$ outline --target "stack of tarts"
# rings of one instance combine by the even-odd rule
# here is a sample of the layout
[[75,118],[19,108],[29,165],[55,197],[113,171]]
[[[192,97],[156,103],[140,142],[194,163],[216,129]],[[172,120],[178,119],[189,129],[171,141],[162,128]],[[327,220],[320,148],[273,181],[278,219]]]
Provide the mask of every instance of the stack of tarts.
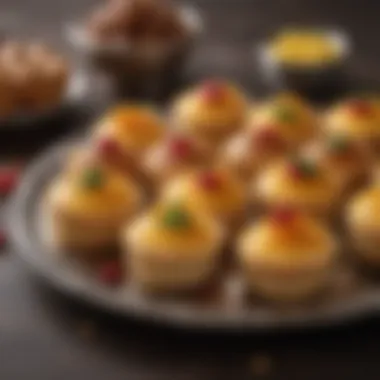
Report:
[[332,288],[336,270],[348,254],[342,251],[342,228],[346,227],[358,257],[373,265],[380,265],[380,255],[377,249],[380,232],[380,186],[375,176],[380,132],[380,110],[377,102],[370,98],[350,99],[343,101],[323,115],[294,94],[280,94],[264,101],[251,103],[245,94],[233,84],[220,80],[208,80],[179,95],[168,112],[162,114],[150,105],[134,104],[120,105],[110,111],[96,123],[87,140],[73,151],[60,174],[53,181],[46,194],[45,214],[51,222],[55,245],[80,258],[109,260],[117,258],[128,273],[125,282],[139,288],[144,293],[172,294],[193,291],[215,281],[221,281],[232,272],[237,273],[247,293],[273,301],[299,301]]

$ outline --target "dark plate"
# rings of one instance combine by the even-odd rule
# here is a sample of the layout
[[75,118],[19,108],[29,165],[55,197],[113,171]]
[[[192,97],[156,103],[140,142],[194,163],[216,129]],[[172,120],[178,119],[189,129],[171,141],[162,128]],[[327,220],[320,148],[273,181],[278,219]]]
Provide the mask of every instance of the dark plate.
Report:
[[326,294],[310,302],[300,305],[276,307],[259,300],[248,300],[237,276],[232,273],[226,273],[223,282],[218,283],[190,298],[174,299],[154,299],[145,297],[136,290],[133,285],[128,283],[118,288],[109,288],[96,281],[88,269],[54,251],[49,244],[47,230],[44,225],[41,210],[41,200],[47,185],[60,169],[68,148],[74,141],[69,141],[54,147],[37,159],[27,171],[10,204],[8,219],[9,230],[15,253],[25,261],[36,274],[42,277],[58,290],[97,306],[107,311],[125,316],[134,316],[139,318],[182,327],[191,328],[234,330],[249,329],[270,329],[337,324],[378,311],[380,306],[380,291],[376,282],[353,270],[352,266],[342,263],[337,271],[332,288]]

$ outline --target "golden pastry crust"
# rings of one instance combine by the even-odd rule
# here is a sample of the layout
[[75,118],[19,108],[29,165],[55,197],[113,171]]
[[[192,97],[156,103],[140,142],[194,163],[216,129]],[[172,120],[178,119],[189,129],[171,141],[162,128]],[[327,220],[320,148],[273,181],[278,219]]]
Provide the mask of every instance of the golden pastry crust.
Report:
[[309,105],[308,105],[300,98],[293,94],[282,93],[258,106],[247,122],[247,128],[255,130],[265,129],[269,128],[276,131],[279,136],[286,141],[290,147],[294,148],[314,137],[317,133],[317,119],[316,115]]
[[252,192],[251,192],[254,203],[259,204],[265,207],[290,206],[304,210],[304,211],[315,215],[328,216],[339,194],[339,190],[336,183],[326,171],[315,162],[305,158],[292,160],[281,160],[268,167],[253,181]]
[[122,149],[130,155],[139,157],[150,147],[157,142],[164,136],[166,128],[165,124],[163,120],[152,106],[142,105],[121,105],[109,111],[99,122],[96,126],[95,131],[95,136],[107,136],[116,140]]
[[250,180],[255,172],[262,169],[269,164],[284,156],[289,151],[289,147],[284,136],[280,136],[279,131],[269,128],[254,130],[245,130],[241,132],[229,139],[219,152],[217,162],[220,167],[228,169],[237,174],[242,180]]
[[216,143],[224,139],[241,128],[246,116],[247,108],[247,102],[241,90],[229,83],[221,81],[211,80],[201,84],[181,95],[174,104],[173,109],[173,120],[176,127],[188,133],[212,143]]
[[339,103],[330,109],[325,118],[325,128],[327,134],[342,135],[354,140],[368,143],[372,140],[378,140],[380,137],[380,107],[377,106],[374,101],[366,99],[349,99]]
[[343,192],[349,192],[365,182],[369,179],[372,159],[371,156],[364,146],[344,137],[338,136],[330,136],[330,137],[316,141],[305,148],[305,154],[318,162],[320,166],[324,168],[336,182]]
[[125,252],[125,256],[132,280],[147,291],[179,291],[197,288],[211,277],[215,271],[221,254],[221,248],[223,241],[222,229],[216,222],[207,216],[184,205],[171,203],[160,203],[138,219],[124,231],[122,239]]
[[237,251],[245,278],[250,290],[270,299],[281,300],[296,300],[309,296],[326,285],[330,278],[337,249],[335,238],[318,222],[303,214],[291,210],[283,209],[276,211],[268,217],[264,217],[244,230],[237,242]]
[[234,175],[228,171],[219,169],[207,169],[196,171],[180,176],[169,182],[163,191],[163,197],[167,199],[179,199],[196,208],[210,212],[212,216],[232,227],[240,224],[244,217],[246,211],[247,201],[247,196],[244,184]]
[[160,186],[170,179],[179,175],[207,165],[212,159],[212,152],[209,146],[203,142],[187,135],[175,133],[171,133],[146,152],[143,161],[143,170],[156,186]]
[[359,192],[348,204],[346,210],[346,221],[350,238],[356,250],[357,256],[372,265],[379,267],[380,265],[380,256],[378,248],[380,243],[380,188],[379,184],[377,184]]
[[140,189],[131,181],[121,174],[107,167],[96,164],[89,165],[87,161],[80,167],[69,166],[67,171],[63,172],[50,186],[46,195],[46,211],[50,216],[53,232],[58,246],[74,248],[78,250],[91,251],[97,251],[112,246],[116,246],[120,227],[134,216],[143,203],[143,196]]

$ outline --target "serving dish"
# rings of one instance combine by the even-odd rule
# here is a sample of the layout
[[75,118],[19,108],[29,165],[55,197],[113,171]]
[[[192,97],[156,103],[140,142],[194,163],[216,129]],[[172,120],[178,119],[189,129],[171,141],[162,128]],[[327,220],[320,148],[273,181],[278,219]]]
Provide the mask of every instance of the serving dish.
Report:
[[232,330],[251,329],[272,329],[337,324],[379,311],[380,303],[380,293],[377,282],[370,277],[362,275],[359,269],[351,265],[349,258],[337,266],[333,287],[328,294],[297,305],[285,306],[272,305],[255,298],[247,298],[239,281],[233,270],[229,270],[223,282],[217,281],[195,297],[183,298],[151,298],[141,294],[134,286],[127,283],[119,287],[111,288],[99,282],[88,268],[75,262],[51,248],[48,231],[43,221],[41,205],[41,200],[50,181],[60,169],[70,148],[76,141],[70,140],[58,144],[36,159],[27,171],[18,189],[10,201],[7,218],[14,251],[37,275],[43,278],[56,289],[110,312],[126,317],[133,316],[150,321],[155,321],[173,326],[191,328]]

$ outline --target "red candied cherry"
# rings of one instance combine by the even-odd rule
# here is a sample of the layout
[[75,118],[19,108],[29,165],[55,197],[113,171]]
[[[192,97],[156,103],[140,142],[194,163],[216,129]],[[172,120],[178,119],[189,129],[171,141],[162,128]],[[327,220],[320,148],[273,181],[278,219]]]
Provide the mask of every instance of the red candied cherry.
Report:
[[297,211],[293,208],[291,207],[281,206],[283,207],[279,207],[272,212],[271,216],[273,221],[281,225],[288,225],[291,223],[293,223],[297,215]]
[[200,184],[203,189],[213,191],[219,189],[222,183],[220,176],[216,173],[212,172],[202,172],[199,178],[199,182]]
[[313,177],[316,173],[317,168],[315,164],[314,163],[304,159],[296,159],[292,161],[291,160],[289,167],[289,171],[292,177],[296,179],[300,179],[309,178]]
[[184,138],[173,138],[173,139],[169,141],[169,150],[171,154],[174,158],[181,159],[185,159],[191,156],[191,155],[193,151],[193,147],[190,141]]
[[273,127],[266,127],[261,130],[256,133],[258,134],[255,134],[254,139],[255,145],[257,145],[260,147],[279,148],[283,146],[283,141]]
[[216,80],[208,80],[202,84],[201,91],[203,97],[206,101],[211,102],[218,102],[224,98],[225,90],[224,84]]
[[99,280],[106,285],[111,286],[115,286],[119,285],[122,281],[123,276],[123,272],[120,263],[116,261],[111,261],[103,264],[100,268],[98,274]]
[[119,145],[114,139],[105,137],[100,139],[97,143],[97,150],[102,157],[107,158],[113,157],[119,153],[120,149],[119,150]]
[[4,196],[9,194],[15,187],[17,184],[19,178],[20,172],[20,168],[15,166],[0,166],[0,195]]
[[349,102],[349,109],[354,115],[362,117],[367,117],[372,115],[373,113],[373,109],[372,104],[364,99],[354,99]]

